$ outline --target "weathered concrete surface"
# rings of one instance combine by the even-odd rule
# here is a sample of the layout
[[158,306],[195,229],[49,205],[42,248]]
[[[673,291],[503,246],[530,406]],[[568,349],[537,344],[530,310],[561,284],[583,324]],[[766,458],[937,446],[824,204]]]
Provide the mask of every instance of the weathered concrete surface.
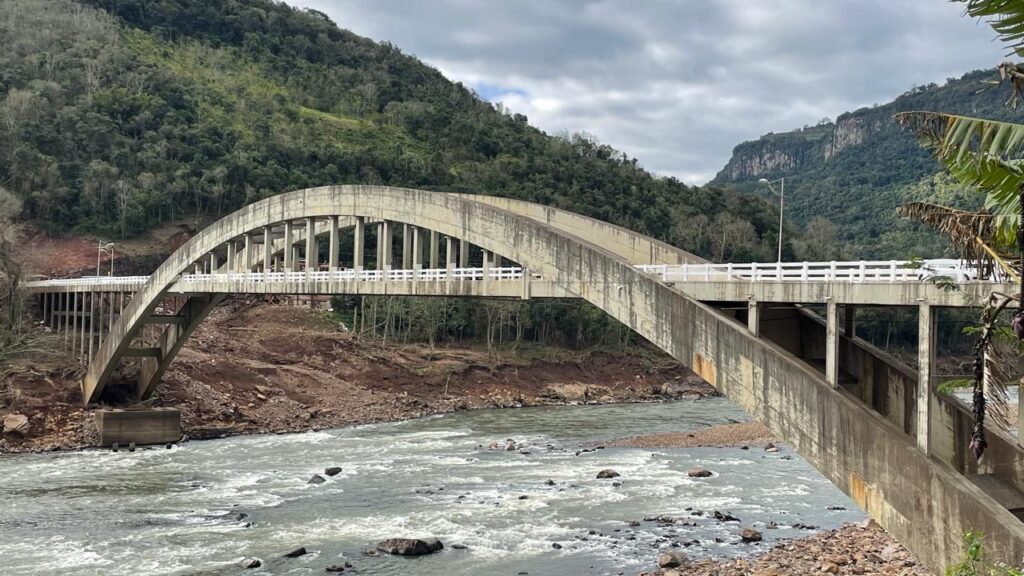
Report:
[[1018,290],[1015,286],[988,282],[971,282],[959,284],[957,290],[947,291],[930,282],[880,282],[776,281],[763,279],[755,282],[741,280],[731,281],[701,281],[673,282],[672,284],[693,297],[704,302],[742,302],[753,300],[762,303],[787,303],[822,304],[832,301],[841,304],[916,306],[921,301],[935,306],[952,307],[978,307],[993,290],[1011,294]]
[[100,438],[100,446],[109,446],[116,443],[126,448],[131,442],[140,445],[173,443],[181,439],[180,418],[180,411],[172,408],[159,408],[140,410],[96,410],[95,419]]
[[961,552],[960,534],[968,528],[984,530],[991,559],[1017,563],[1024,555],[1024,524],[954,469],[918,451],[912,438],[846,391],[827,386],[820,373],[778,345],[750,334],[744,325],[633,268],[633,263],[605,247],[540,221],[464,197],[441,193],[362,186],[317,188],[284,194],[257,202],[208,227],[169,258],[127,308],[97,355],[83,383],[87,398],[95,398],[141,322],[179,274],[213,248],[248,231],[288,219],[349,215],[406,223],[470,242],[486,250],[502,254],[600,307],[696,371],[796,449],[925,562],[939,569],[957,559]]

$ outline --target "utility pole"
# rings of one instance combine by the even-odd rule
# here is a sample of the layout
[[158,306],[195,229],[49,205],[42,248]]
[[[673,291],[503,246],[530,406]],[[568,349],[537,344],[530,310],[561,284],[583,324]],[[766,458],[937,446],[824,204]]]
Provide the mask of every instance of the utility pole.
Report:
[[763,178],[759,179],[759,183],[768,187],[771,192],[779,197],[780,203],[779,228],[778,237],[778,252],[777,261],[781,263],[782,257],[783,235],[784,194],[784,184],[785,178],[783,177],[775,181],[780,183],[780,188],[777,192],[773,186],[773,182]]

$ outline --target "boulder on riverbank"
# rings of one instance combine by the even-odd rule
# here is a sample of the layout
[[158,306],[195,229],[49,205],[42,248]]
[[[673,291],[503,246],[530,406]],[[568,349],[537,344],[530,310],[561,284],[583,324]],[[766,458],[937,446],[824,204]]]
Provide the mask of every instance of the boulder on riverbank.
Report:
[[15,413],[7,414],[3,419],[3,434],[16,434],[24,437],[28,432],[30,427],[28,418],[26,415]]
[[760,542],[762,539],[762,534],[757,530],[753,528],[743,528],[740,533],[740,537],[744,543],[749,543]]
[[689,558],[681,552],[674,550],[670,550],[659,555],[658,562],[659,567],[664,568],[674,568],[684,566],[689,563]]
[[382,552],[394,555],[409,556],[418,556],[430,554],[438,551],[444,548],[443,544],[440,540],[433,538],[425,540],[419,539],[397,538],[392,538],[380,542],[376,545],[376,549]]

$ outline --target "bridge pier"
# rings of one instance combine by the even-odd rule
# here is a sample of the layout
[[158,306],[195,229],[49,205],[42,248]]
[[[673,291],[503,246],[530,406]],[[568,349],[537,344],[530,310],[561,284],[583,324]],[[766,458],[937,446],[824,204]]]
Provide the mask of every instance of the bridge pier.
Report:
[[839,388],[839,373],[840,369],[839,346],[838,304],[835,299],[830,299],[826,305],[826,349],[825,376],[826,382],[834,388]]
[[413,250],[413,238],[414,228],[408,224],[403,224],[402,261],[402,268],[406,270],[411,269],[413,266],[412,254]]
[[305,259],[305,270],[307,279],[310,278],[311,274],[319,269],[319,254],[318,245],[316,241],[315,226],[314,219],[308,216],[305,220],[306,230],[304,255]]
[[353,269],[357,272],[362,271],[364,266],[365,236],[365,218],[362,216],[357,216],[355,219],[353,248]]
[[384,220],[380,227],[381,232],[378,241],[378,269],[382,269],[386,272],[390,270],[392,266],[392,243],[393,237],[392,224],[389,220]]
[[459,261],[459,268],[468,268],[469,260],[469,242],[460,238],[459,243],[458,255]]
[[430,234],[429,243],[429,266],[431,269],[435,269],[439,268],[439,234],[435,231],[432,230],[428,233]]
[[760,335],[760,323],[761,309],[762,305],[758,302],[754,300],[748,301],[747,320],[748,329],[752,334],[756,336]]
[[918,377],[916,389],[915,409],[916,413],[916,443],[918,448],[927,455],[931,455],[933,451],[931,443],[932,415],[931,410],[935,394],[932,388],[932,380],[931,376],[935,361],[935,330],[936,326],[934,308],[926,302],[921,302],[919,306],[918,331]]
[[294,270],[293,225],[291,221],[284,221],[284,242],[283,246],[284,268],[284,272],[290,272]]

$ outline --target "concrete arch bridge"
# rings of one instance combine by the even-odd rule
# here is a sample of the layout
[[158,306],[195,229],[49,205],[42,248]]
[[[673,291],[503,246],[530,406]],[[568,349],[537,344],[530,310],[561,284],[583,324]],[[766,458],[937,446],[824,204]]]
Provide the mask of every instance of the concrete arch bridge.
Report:
[[[849,273],[783,273],[778,264],[762,265],[764,273],[717,267],[674,247],[626,229],[566,211],[511,199],[372,186],[333,186],[294,191],[258,201],[207,227],[172,254],[150,277],[88,278],[29,283],[44,318],[89,360],[82,391],[87,402],[97,401],[117,368],[127,361],[137,364],[139,397],[148,396],[186,339],[212,308],[228,294],[401,294],[520,298],[579,297],[591,302],[693,370],[792,446],[929,566],[939,570],[961,557],[961,534],[970,528],[985,532],[987,558],[1017,564],[1024,555],[1024,457],[1015,421],[988,429],[990,448],[979,464],[967,450],[973,418],[964,403],[936,391],[934,347],[938,308],[972,306],[993,289],[1014,289],[986,281],[966,282],[954,293],[904,275],[894,263],[832,264],[830,270],[857,270]],[[858,306],[909,306],[919,311],[918,369],[912,369],[853,335]],[[352,255],[342,263],[342,244],[352,246]],[[368,239],[375,242],[375,257],[367,259]]]

